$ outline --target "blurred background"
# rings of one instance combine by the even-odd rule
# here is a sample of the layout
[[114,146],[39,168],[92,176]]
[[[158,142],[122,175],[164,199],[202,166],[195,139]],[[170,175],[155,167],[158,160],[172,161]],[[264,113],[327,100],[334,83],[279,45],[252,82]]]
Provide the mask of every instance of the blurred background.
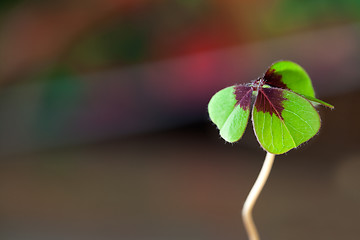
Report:
[[99,0],[45,1],[1,0],[0,8],[0,238],[5,240],[58,239],[119,239],[134,240],[247,239],[241,222],[240,209],[262,165],[265,153],[258,145],[250,123],[242,140],[235,144],[225,144],[207,115],[207,103],[215,92],[227,86],[251,81],[261,75],[272,62],[283,59],[295,61],[304,67],[312,78],[318,98],[335,105],[335,110],[319,109],[323,123],[320,133],[301,147],[277,158],[270,178],[254,210],[254,218],[263,239],[293,240],[308,239],[359,239],[360,195],[360,0],[316,0],[312,1],[288,0],[225,1],[215,0]]

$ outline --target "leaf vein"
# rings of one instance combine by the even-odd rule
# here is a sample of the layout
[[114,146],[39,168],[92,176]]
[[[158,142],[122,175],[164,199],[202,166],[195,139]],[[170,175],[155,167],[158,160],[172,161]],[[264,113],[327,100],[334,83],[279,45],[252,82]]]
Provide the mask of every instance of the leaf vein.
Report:
[[305,120],[297,114],[289,110],[285,109],[284,110],[286,111],[290,113],[291,113],[296,116],[309,126],[309,128],[313,131],[314,131],[313,127]]

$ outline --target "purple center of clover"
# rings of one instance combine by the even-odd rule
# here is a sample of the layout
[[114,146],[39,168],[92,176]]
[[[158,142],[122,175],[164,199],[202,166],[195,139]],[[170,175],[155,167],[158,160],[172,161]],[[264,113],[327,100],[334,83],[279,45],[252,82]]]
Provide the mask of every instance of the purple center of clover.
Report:
[[[284,92],[280,87],[287,89],[286,85],[281,82],[281,74],[275,74],[272,70],[271,72],[267,71],[267,72],[263,78],[259,78],[249,85],[237,85],[234,92],[236,100],[237,100],[236,105],[239,105],[242,109],[246,110],[250,110],[252,92],[255,91],[258,93],[255,102],[255,111],[260,112],[268,113],[272,116],[274,114],[283,121],[282,112],[284,109],[283,102],[287,99],[283,96]],[[271,87],[264,87],[265,84]]]

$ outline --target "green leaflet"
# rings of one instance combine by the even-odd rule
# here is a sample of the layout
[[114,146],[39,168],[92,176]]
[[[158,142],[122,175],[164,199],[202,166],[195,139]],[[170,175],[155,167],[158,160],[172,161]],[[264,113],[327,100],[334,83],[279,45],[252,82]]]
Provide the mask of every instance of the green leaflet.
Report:
[[282,111],[278,114],[274,113],[272,115],[268,112],[261,112],[256,106],[256,102],[253,110],[252,115],[253,126],[258,140],[262,147],[267,151],[274,154],[282,154],[296,147],[312,138],[320,129],[320,119],[319,115],[310,102],[297,94],[287,90],[279,89],[277,90],[282,92],[284,98]]
[[264,78],[266,83],[272,86],[281,88],[285,89],[286,88],[291,90],[302,95],[310,96],[311,97],[315,97],[315,94],[310,77],[308,75],[304,69],[299,65],[293,62],[289,61],[280,61],[271,65],[265,74]]
[[315,98],[315,94],[310,77],[308,75],[304,69],[299,65],[293,62],[289,61],[280,61],[271,65],[270,67],[264,75],[265,83],[271,86],[291,90],[301,95],[312,102],[317,105],[319,104],[333,109],[335,107],[323,101]]
[[[237,101],[234,92],[235,90],[233,85],[232,87],[228,87],[216,93],[211,99],[208,105],[208,110],[210,118],[216,125],[220,131],[220,134],[222,138],[229,142],[235,142],[239,140],[242,136],[245,130],[248,120],[250,112],[250,100],[247,110],[245,110],[238,105],[236,105]],[[251,99],[251,93],[249,97]]]

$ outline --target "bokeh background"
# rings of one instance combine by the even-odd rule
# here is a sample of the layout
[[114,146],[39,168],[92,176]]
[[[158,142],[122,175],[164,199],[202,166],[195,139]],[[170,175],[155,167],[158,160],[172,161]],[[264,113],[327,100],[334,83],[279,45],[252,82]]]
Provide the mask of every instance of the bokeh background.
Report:
[[45,1],[1,0],[0,8],[0,238],[6,240],[84,239],[169,240],[247,239],[240,217],[240,209],[261,167],[265,154],[256,141],[250,124],[242,140],[235,144],[225,144],[207,115],[207,103],[215,92],[227,86],[252,80],[261,75],[272,62],[283,59],[295,61],[304,67],[312,78],[318,97],[335,105],[335,110],[319,109],[323,123],[320,133],[301,147],[277,158],[269,180],[255,208],[254,218],[263,239],[293,240],[314,239],[359,239],[360,231],[360,100],[360,1],[356,0],[270,0],[245,1],[241,0],[99,0]]

